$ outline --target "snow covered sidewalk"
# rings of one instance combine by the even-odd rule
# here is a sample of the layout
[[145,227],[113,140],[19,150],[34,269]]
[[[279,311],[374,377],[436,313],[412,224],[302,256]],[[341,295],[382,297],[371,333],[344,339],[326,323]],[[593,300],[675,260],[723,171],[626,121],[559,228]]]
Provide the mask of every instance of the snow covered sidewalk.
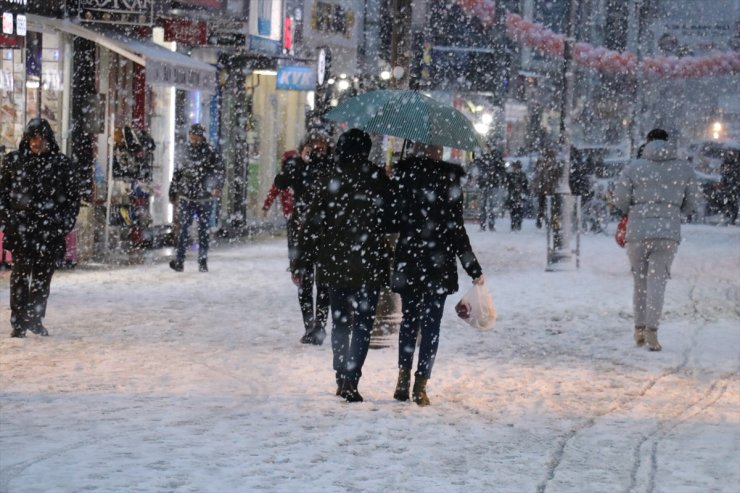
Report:
[[[367,402],[350,405],[335,397],[330,347],[301,346],[302,327],[295,291],[288,274],[284,238],[212,250],[208,274],[199,274],[190,258],[183,274],[175,274],[164,264],[95,271],[58,272],[53,282],[46,322],[51,338],[9,339],[8,272],[0,274],[0,493],[60,492],[491,492],[514,493],[599,492],[736,493],[740,482],[740,228],[687,225],[668,287],[659,354],[635,347],[632,342],[631,279],[625,254],[609,236],[584,236],[580,272],[547,273],[544,269],[544,234],[527,221],[521,233],[469,231],[497,305],[499,320],[494,331],[478,332],[456,318],[453,307],[460,295],[449,297],[434,374],[428,388],[432,406],[425,408],[392,400],[396,371],[396,347],[371,350],[359,387]],[[462,290],[470,285],[462,273]]]

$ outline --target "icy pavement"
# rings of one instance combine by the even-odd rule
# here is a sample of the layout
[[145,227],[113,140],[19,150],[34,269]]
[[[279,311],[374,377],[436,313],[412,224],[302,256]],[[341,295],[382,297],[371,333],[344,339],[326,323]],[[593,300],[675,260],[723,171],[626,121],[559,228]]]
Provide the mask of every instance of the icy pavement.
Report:
[[8,272],[0,273],[0,493],[60,492],[489,492],[520,493],[595,492],[738,493],[740,478],[740,228],[687,225],[667,290],[660,354],[637,348],[632,343],[631,280],[625,254],[609,236],[584,236],[581,271],[550,273],[544,271],[544,234],[528,222],[519,235],[507,232],[508,222],[500,221],[498,233],[469,231],[497,305],[500,320],[494,331],[478,332],[457,319],[452,308],[459,295],[449,297],[438,356],[429,389],[432,406],[425,408],[392,400],[396,374],[396,351],[393,347],[370,351],[360,386],[366,402],[350,405],[335,397],[330,346],[310,347],[297,343],[302,331],[295,289],[287,274],[284,238],[212,249],[209,274],[199,274],[191,257],[183,274],[175,274],[164,264],[93,271],[59,272],[54,279],[48,313],[49,338],[9,339]]

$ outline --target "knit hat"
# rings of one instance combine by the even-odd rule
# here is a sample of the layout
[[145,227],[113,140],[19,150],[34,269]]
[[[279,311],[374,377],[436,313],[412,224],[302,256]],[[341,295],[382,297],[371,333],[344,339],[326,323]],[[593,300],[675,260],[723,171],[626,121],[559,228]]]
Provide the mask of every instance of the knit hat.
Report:
[[659,140],[668,141],[669,137],[668,133],[664,130],[659,128],[655,128],[648,133],[646,137],[647,143],[655,140]]
[[200,136],[204,136],[205,134],[205,128],[200,124],[196,123],[196,124],[191,125],[189,132],[192,135]]

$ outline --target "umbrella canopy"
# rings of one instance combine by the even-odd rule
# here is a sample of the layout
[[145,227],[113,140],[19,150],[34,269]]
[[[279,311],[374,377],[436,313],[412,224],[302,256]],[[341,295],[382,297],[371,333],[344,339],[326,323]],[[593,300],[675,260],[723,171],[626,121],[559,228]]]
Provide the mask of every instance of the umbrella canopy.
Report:
[[415,91],[393,90],[375,90],[347,99],[326,114],[326,118],[333,121],[346,123],[350,127],[357,128],[370,132],[398,137],[430,145],[437,145],[467,150],[485,149],[485,145],[467,117],[457,110]]

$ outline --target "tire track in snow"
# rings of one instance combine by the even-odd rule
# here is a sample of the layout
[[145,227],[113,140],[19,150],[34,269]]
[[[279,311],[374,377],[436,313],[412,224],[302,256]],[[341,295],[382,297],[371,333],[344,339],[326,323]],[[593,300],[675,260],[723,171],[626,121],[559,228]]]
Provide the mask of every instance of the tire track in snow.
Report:
[[[690,342],[684,351],[680,363],[647,382],[637,394],[626,398],[618,402],[610,408],[587,419],[567,433],[561,435],[545,472],[545,478],[537,487],[537,493],[546,493],[548,484],[554,479],[557,471],[563,461],[568,445],[581,433],[594,426],[599,419],[629,407],[643,397],[661,381],[682,371],[687,367],[692,350],[696,345],[698,336],[705,328],[710,319],[708,315],[702,314],[696,295],[697,286],[694,282],[689,291],[689,297],[692,307],[694,318],[703,321],[692,333]],[[636,446],[633,453],[634,460],[630,475],[630,485],[626,492],[632,492],[636,485],[638,472],[641,466],[641,451],[643,444],[653,437],[658,437],[653,446],[654,452],[651,456],[651,466],[649,482],[651,486],[648,491],[653,492],[655,475],[657,471],[657,449],[661,439],[666,434],[659,434],[664,428],[661,421],[655,431],[647,435]],[[698,401],[689,404],[680,411],[676,416],[682,416],[698,403],[707,399],[717,386],[719,381],[729,377],[725,376],[714,380],[702,398]],[[720,394],[701,410],[709,408],[723,395],[727,387],[725,382]],[[734,292],[729,289],[723,291],[727,299],[732,301]],[[670,428],[672,430],[681,423],[678,423]]]
[[[655,490],[655,481],[657,474],[658,450],[661,440],[669,436],[672,431],[683,424],[691,418],[707,410],[723,397],[731,380],[738,379],[736,374],[728,374],[721,377],[713,382],[703,395],[667,419],[662,419],[651,433],[645,434],[635,447],[633,452],[634,462],[630,477],[630,484],[624,493],[630,493],[638,487],[638,478],[642,463],[643,449],[646,444],[652,442],[648,456],[649,462],[649,468],[646,481],[647,485],[646,492],[651,493]],[[666,425],[669,420],[672,424]]]
[[[647,492],[652,493],[655,488],[655,480],[657,473],[657,466],[658,448],[662,439],[666,437],[673,430],[695,414],[707,410],[719,400],[725,393],[730,379],[737,378],[737,374],[730,373],[715,379],[701,398],[689,404],[670,418],[677,421],[672,425],[667,427],[665,418],[660,420],[654,431],[644,436],[635,446],[633,453],[634,460],[630,475],[630,484],[624,493],[630,493],[637,487],[638,477],[642,462],[642,448],[648,442],[654,439],[649,457],[650,461],[650,467],[647,480]],[[693,284],[689,291],[689,298],[692,306],[694,317],[703,320],[692,335],[691,343],[684,352],[682,360],[673,373],[677,373],[686,367],[692,350],[696,345],[698,336],[706,327],[710,320],[710,316],[702,313],[697,295],[697,285]],[[737,294],[736,290],[729,288],[723,290],[727,301],[733,301]],[[693,408],[698,408],[695,412],[688,414]],[[736,313],[740,310],[736,307]]]

